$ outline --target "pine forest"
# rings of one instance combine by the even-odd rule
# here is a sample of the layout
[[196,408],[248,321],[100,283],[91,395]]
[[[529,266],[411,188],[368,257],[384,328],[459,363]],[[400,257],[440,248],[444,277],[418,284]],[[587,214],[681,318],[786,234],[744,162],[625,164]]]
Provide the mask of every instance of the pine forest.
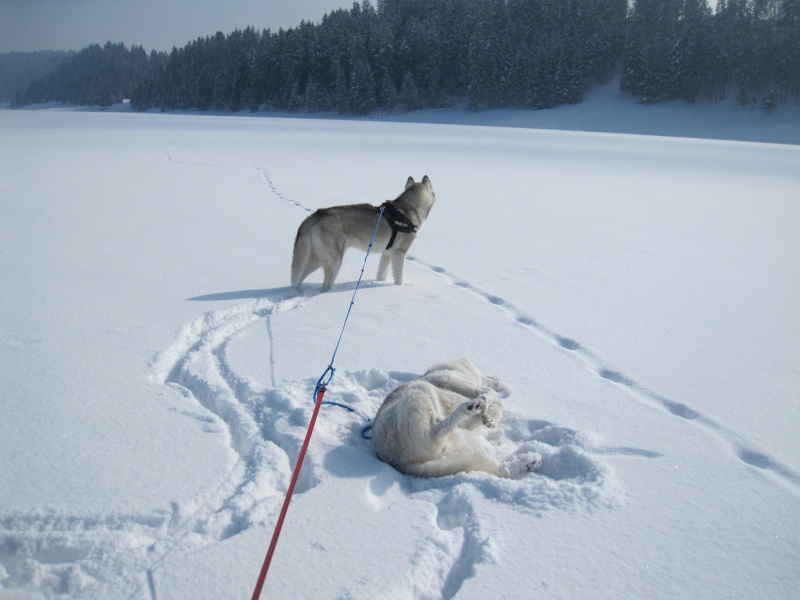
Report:
[[365,0],[325,15],[318,24],[302,22],[296,27],[274,31],[250,28],[199,38],[166,54],[110,42],[91,46],[64,59],[59,67],[16,94],[15,105],[51,100],[75,104],[107,106],[128,97],[135,110],[241,110],[336,111],[349,114],[442,107],[465,101],[471,110],[511,107],[539,109],[581,102],[591,83],[605,84],[618,74],[621,90],[647,104],[680,99],[689,102],[733,100],[743,106],[759,106],[770,112],[783,102],[800,102],[800,0],[719,0],[713,11],[705,0],[541,0]]

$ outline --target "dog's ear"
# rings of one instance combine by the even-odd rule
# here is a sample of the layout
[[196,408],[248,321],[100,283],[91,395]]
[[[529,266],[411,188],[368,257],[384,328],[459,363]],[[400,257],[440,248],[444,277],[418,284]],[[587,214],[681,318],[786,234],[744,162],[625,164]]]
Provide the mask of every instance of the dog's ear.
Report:
[[409,189],[415,182],[413,178],[414,177],[409,176],[405,186],[405,189]]
[[425,175],[422,180],[422,183],[426,185],[428,188],[432,187],[432,184],[429,177],[426,175]]

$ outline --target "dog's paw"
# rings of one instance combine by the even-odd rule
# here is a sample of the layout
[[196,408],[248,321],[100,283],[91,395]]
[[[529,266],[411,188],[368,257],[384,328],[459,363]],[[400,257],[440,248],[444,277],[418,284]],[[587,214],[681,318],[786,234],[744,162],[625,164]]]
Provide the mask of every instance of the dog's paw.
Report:
[[486,403],[481,397],[473,401],[467,402],[461,405],[466,414],[471,416],[483,413],[485,411]]
[[488,428],[496,428],[502,415],[503,409],[502,401],[496,400],[495,401],[487,405],[486,409],[482,415],[483,424]]
[[501,468],[501,474],[507,477],[511,477],[528,472],[534,472],[539,470],[542,465],[542,456],[537,452],[527,451],[516,454],[509,458]]
[[540,454],[535,452],[526,452],[525,472],[535,472],[539,470],[542,466],[542,458]]
[[497,393],[493,389],[489,388],[483,388],[479,397],[484,403],[487,406],[491,405],[498,402],[497,397]]

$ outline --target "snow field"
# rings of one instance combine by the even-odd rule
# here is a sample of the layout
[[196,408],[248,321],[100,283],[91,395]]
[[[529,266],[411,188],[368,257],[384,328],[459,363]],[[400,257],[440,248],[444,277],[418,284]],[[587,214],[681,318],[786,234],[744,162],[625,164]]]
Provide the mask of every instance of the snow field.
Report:
[[[404,287],[371,282],[378,260],[372,257],[337,358],[337,371],[326,398],[355,408],[323,407],[266,586],[264,596],[333,598],[790,597],[797,583],[800,484],[797,443],[800,271],[797,146],[456,126],[43,111],[0,113],[3,176],[0,226],[2,290],[2,473],[0,477],[0,597],[151,598],[249,597],[309,419],[314,383],[329,362],[364,256],[350,255],[331,294],[318,295],[316,274],[301,295],[287,289],[292,239],[302,218],[317,207],[348,202],[377,202],[398,195],[407,176],[431,176],[438,200],[411,253]],[[443,359],[462,356],[509,385],[505,418],[488,440],[500,457],[527,446],[543,454],[543,471],[510,481],[472,473],[426,481],[403,476],[377,460],[360,431],[390,389]]]

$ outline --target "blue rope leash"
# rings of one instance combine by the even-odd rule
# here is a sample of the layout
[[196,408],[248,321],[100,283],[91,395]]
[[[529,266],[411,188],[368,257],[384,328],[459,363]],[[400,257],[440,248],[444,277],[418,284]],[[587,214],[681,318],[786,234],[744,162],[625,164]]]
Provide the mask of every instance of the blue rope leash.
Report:
[[[314,402],[316,403],[320,397],[318,392],[330,383],[334,376],[335,372],[334,363],[352,308],[355,303],[355,297],[359,289],[365,270],[368,257],[373,246],[380,225],[384,210],[383,205],[379,209],[379,214],[373,234],[365,256],[364,262],[345,317],[344,322],[329,365],[317,382],[314,392]],[[321,405],[331,405],[340,407],[352,412],[356,413],[355,409],[343,404],[331,401],[323,401]],[[371,425],[362,430],[362,436],[368,439],[365,434],[371,427]]]

